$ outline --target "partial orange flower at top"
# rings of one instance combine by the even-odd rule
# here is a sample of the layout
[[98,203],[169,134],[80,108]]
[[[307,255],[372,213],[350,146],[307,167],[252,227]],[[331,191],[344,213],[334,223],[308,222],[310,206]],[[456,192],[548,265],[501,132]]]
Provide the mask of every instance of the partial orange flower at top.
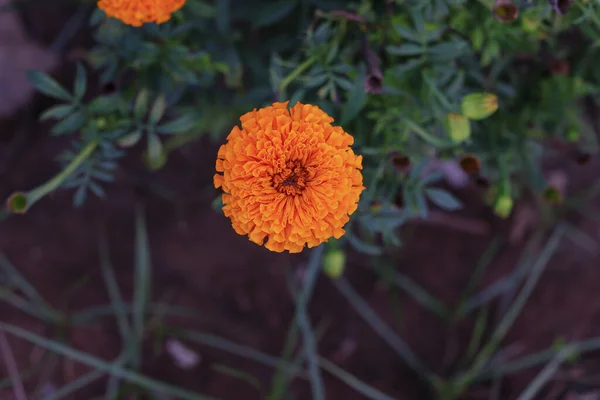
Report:
[[104,11],[108,16],[116,18],[129,25],[138,27],[146,23],[154,22],[159,24],[167,21],[171,18],[171,14],[179,9],[185,4],[186,0],[98,0],[98,7]]
[[332,126],[333,119],[316,106],[298,103],[290,109],[286,108],[289,102],[278,102],[270,106],[247,113],[241,117],[242,127],[235,126],[218,152],[214,180],[215,187],[223,189],[223,212],[231,220],[234,230],[241,235],[247,235],[251,241],[272,251],[296,253],[302,251],[305,246],[315,247],[332,237],[339,238],[345,233],[343,227],[349,220],[349,216],[356,210],[360,194],[364,189],[362,175],[362,156],[356,156],[350,147],[355,140],[339,126]]

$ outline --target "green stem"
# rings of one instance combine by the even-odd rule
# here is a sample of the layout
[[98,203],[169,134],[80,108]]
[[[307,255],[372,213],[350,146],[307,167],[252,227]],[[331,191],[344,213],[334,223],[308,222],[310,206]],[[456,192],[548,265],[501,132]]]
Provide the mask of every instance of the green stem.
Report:
[[290,84],[296,79],[314,63],[319,59],[318,55],[314,55],[309,58],[299,65],[287,76],[283,79],[279,86],[279,91],[280,93]]
[[420,126],[411,120],[405,119],[404,121],[408,127],[424,140],[434,146],[441,148],[445,148],[453,146],[453,144],[442,140],[430,134],[426,131]]
[[90,157],[99,144],[99,140],[95,139],[87,144],[67,166],[57,175],[42,185],[30,191],[26,195],[26,208],[29,208],[46,195],[58,189],[71,174],[86,160]]

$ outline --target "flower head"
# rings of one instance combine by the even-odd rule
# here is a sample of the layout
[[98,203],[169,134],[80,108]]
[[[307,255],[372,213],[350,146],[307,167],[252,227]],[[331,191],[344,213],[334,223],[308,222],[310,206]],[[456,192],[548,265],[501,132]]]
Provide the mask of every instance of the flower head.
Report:
[[223,212],[231,220],[234,230],[241,235],[247,235],[251,241],[276,252],[288,251],[292,253],[300,252],[305,246],[313,247],[325,242],[332,237],[339,238],[345,233],[343,226],[349,221],[349,217],[356,209],[361,192],[365,189],[362,184],[362,156],[356,156],[350,147],[355,139],[340,127],[331,125],[333,119],[316,106],[298,103],[292,109],[287,109],[287,102],[278,102],[270,106],[247,113],[241,117],[242,127],[235,126],[218,152],[214,182],[216,188],[222,187]]
[[171,14],[179,9],[184,5],[186,0],[98,0],[98,7],[104,11],[108,16],[116,18],[129,25],[138,27],[145,23],[155,22],[159,24],[167,21],[171,18]]

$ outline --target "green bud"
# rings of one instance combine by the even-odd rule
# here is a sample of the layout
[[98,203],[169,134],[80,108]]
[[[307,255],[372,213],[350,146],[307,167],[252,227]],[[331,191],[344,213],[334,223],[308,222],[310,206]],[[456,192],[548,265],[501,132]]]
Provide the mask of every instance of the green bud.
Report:
[[471,133],[470,121],[464,115],[456,113],[447,113],[446,120],[446,124],[450,137],[455,143],[459,143],[464,141],[470,137]]
[[502,195],[497,199],[494,207],[494,211],[496,215],[504,219],[505,219],[511,214],[513,207],[514,203],[511,197],[507,195]]
[[96,126],[97,128],[101,130],[107,127],[107,119],[103,117],[100,117],[95,120]]
[[24,214],[27,210],[29,206],[29,202],[25,193],[21,192],[15,192],[7,199],[6,204],[7,209],[11,212],[17,214]]
[[544,189],[544,190],[542,194],[543,198],[547,203],[555,205],[558,204],[562,203],[563,198],[562,194],[558,188],[552,185],[551,185]]
[[581,135],[579,131],[573,128],[567,132],[566,138],[567,140],[572,142],[576,142],[580,139]]
[[496,95],[491,93],[471,93],[463,98],[461,105],[462,113],[468,118],[474,120],[481,120],[487,118],[497,111],[498,107],[498,100]]
[[338,249],[334,249],[327,252],[324,258],[324,271],[330,278],[335,279],[339,278],[343,274],[345,266],[345,255],[344,251]]
[[523,30],[527,33],[535,33],[537,32],[539,28],[540,22],[537,18],[530,16],[526,16],[521,19],[521,26]]

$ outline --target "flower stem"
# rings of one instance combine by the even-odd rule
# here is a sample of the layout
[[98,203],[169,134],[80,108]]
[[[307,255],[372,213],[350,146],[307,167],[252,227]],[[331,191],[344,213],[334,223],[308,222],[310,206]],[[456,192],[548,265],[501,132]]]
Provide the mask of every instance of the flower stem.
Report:
[[446,142],[430,134],[420,126],[411,120],[405,119],[404,121],[408,127],[424,140],[432,145],[441,148],[453,147],[453,143]]
[[309,58],[299,65],[287,76],[283,79],[279,86],[279,91],[280,93],[290,84],[296,79],[315,62],[318,60],[318,55],[314,55]]
[[[90,157],[99,144],[99,139],[95,139],[87,144],[67,166],[58,174],[50,180],[26,193],[14,193],[9,199],[9,210],[13,212],[18,212],[22,213],[28,210],[29,208],[43,197],[59,188],[70,175],[86,160]],[[15,198],[19,196],[25,201],[17,208],[14,207],[15,202],[13,202],[13,208],[11,209],[10,199]]]

